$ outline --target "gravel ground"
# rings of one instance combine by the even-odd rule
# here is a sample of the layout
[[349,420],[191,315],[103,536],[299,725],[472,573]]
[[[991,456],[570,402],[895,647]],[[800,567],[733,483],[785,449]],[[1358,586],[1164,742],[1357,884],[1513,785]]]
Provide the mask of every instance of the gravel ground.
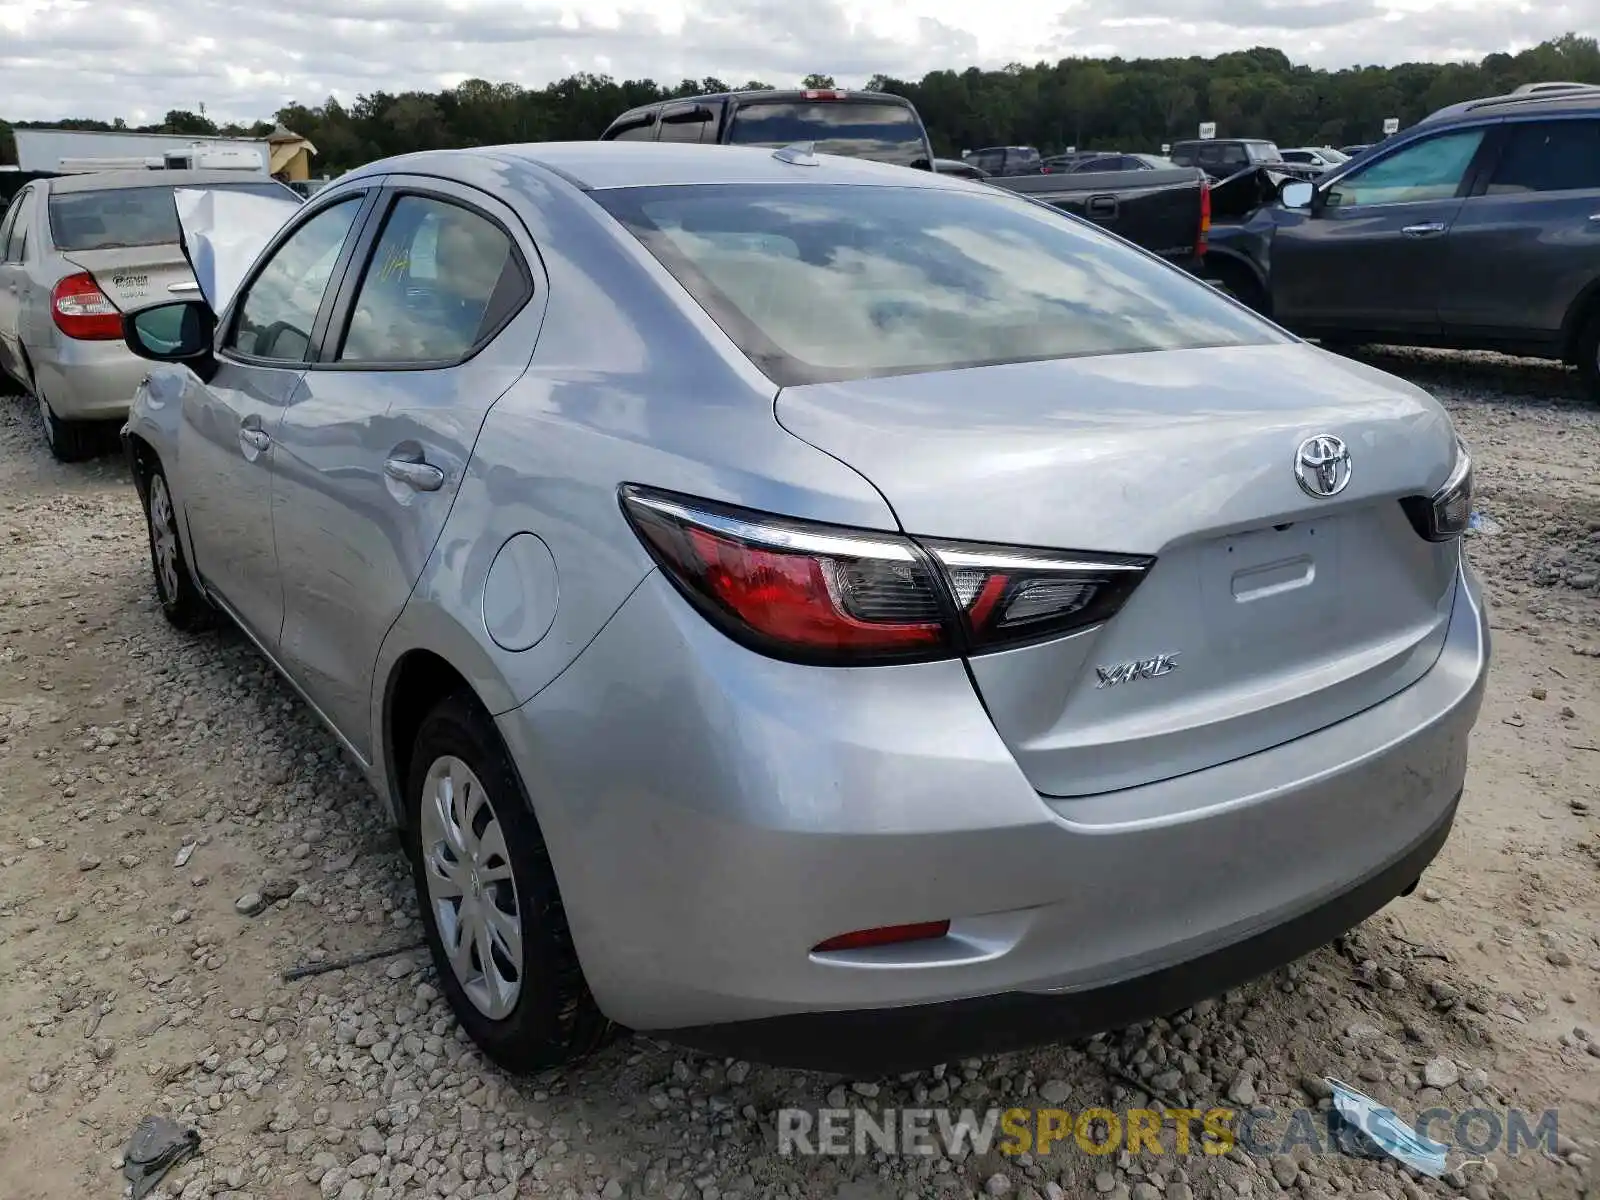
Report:
[[[203,1153],[169,1177],[157,1196],[366,1200],[441,1196],[754,1200],[758,1197],[1109,1197],[1142,1200],[1238,1197],[1592,1196],[1600,1121],[1600,797],[1600,488],[1595,414],[1566,370],[1481,356],[1375,351],[1370,360],[1427,385],[1448,404],[1477,455],[1481,510],[1491,521],[1470,548],[1495,602],[1496,660],[1457,830],[1419,888],[1337,943],[1262,981],[1172,1018],[1080,1044],[958,1064],[900,1079],[846,1080],[706,1058],[627,1034],[569,1072],[516,1082],[485,1064],[453,1022],[418,950],[285,983],[283,972],[421,940],[409,880],[377,805],[337,747],[238,635],[183,637],[166,627],[153,602],[137,497],[116,456],[66,468],[47,459],[30,403],[0,397],[0,909],[0,1196],[10,1200],[118,1195],[121,1147],[141,1114],[164,1111],[200,1128]],[[1091,1156],[1069,1146],[1039,1159],[989,1154],[804,1158],[776,1154],[775,1111],[838,1104],[1141,1106],[1145,1102],[1327,1106],[1321,1075],[1350,1080],[1408,1117],[1428,1107],[1560,1109],[1556,1153],[1525,1151],[1435,1182],[1375,1160],[1308,1155]]]

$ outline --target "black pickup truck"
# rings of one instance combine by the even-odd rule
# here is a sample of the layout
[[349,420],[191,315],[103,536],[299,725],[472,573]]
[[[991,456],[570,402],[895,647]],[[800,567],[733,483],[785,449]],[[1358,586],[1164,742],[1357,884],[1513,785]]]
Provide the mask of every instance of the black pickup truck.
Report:
[[[617,117],[602,135],[602,140],[634,140],[781,147],[809,141],[817,152],[864,158],[917,169],[935,169],[935,156],[920,115],[907,99],[893,94],[829,89],[747,91],[692,96],[640,106]],[[1087,219],[1163,257],[1192,268],[1203,254],[1210,201],[1202,171],[1192,168],[1134,172],[1106,172],[996,177],[985,182]]]

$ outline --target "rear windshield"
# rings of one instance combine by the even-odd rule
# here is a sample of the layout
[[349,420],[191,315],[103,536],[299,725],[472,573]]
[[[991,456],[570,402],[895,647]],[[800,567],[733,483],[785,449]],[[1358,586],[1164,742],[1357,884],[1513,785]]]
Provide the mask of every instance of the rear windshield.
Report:
[[[125,188],[51,195],[48,202],[49,220],[54,245],[63,251],[86,251],[113,248],[180,244],[181,236],[173,194],[175,185]],[[198,185],[200,189],[238,191],[282,197],[290,192],[277,182],[260,183],[218,184]]]
[[727,140],[733,144],[780,147],[802,142],[814,142],[816,152],[863,158],[899,165],[929,167],[929,152],[924,133],[913,109],[898,103],[847,101],[742,102],[736,110]]
[[758,367],[780,386],[1035,360],[1183,348],[1272,343],[1285,335],[1182,272],[1055,210],[994,192],[911,187],[802,185],[630,188],[590,193],[642,241]]

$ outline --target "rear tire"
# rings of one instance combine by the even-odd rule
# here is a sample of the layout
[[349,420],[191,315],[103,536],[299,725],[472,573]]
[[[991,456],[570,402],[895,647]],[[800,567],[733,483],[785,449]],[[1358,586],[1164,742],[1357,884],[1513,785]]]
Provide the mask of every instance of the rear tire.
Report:
[[1588,396],[1593,401],[1600,402],[1600,307],[1588,317],[1579,334],[1575,346],[1576,362]]
[[177,524],[169,486],[160,465],[154,465],[141,491],[145,503],[152,569],[157,596],[167,621],[180,630],[193,631],[209,624],[214,611],[194,582],[188,566]]
[[417,732],[405,794],[410,827],[407,845],[427,940],[444,993],[469,1036],[490,1059],[511,1073],[528,1074],[578,1059],[600,1045],[611,1027],[590,994],[573,945],[548,851],[516,770],[494,726],[470,696],[458,693],[443,700],[423,721]]
[[98,431],[94,423],[60,419],[55,413],[41,392],[36,397],[46,444],[56,461],[67,462],[81,461],[94,455],[94,434]]

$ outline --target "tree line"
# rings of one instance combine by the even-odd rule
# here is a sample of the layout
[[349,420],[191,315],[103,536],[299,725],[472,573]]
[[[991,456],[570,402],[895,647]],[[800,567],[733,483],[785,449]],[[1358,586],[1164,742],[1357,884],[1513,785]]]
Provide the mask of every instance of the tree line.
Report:
[[[1420,63],[1327,70],[1294,64],[1281,50],[1262,47],[1215,56],[1160,59],[1078,58],[991,70],[936,70],[915,81],[876,75],[866,86],[910,98],[922,115],[938,154],[949,155],[991,144],[1033,144],[1048,153],[1075,148],[1155,151],[1163,143],[1195,136],[1200,121],[1216,122],[1218,136],[1268,137],[1284,145],[1339,145],[1378,140],[1385,118],[1397,117],[1403,128],[1443,105],[1510,91],[1524,83],[1553,80],[1600,83],[1600,48],[1595,37],[1570,33],[1515,54],[1494,53],[1475,63]],[[171,110],[161,122],[145,126],[71,118],[50,122],[14,122],[74,128],[262,137],[280,123],[316,145],[318,172],[332,175],[388,155],[420,150],[531,141],[594,139],[625,109],[657,100],[741,88],[770,89],[765,81],[683,80],[674,85],[580,73],[538,89],[474,79],[440,92],[372,92],[345,104],[331,97],[319,105],[287,104],[268,122],[216,124],[201,111]],[[0,120],[0,162],[15,161],[7,124]],[[831,77],[818,73],[798,82],[805,86],[833,86]]]

